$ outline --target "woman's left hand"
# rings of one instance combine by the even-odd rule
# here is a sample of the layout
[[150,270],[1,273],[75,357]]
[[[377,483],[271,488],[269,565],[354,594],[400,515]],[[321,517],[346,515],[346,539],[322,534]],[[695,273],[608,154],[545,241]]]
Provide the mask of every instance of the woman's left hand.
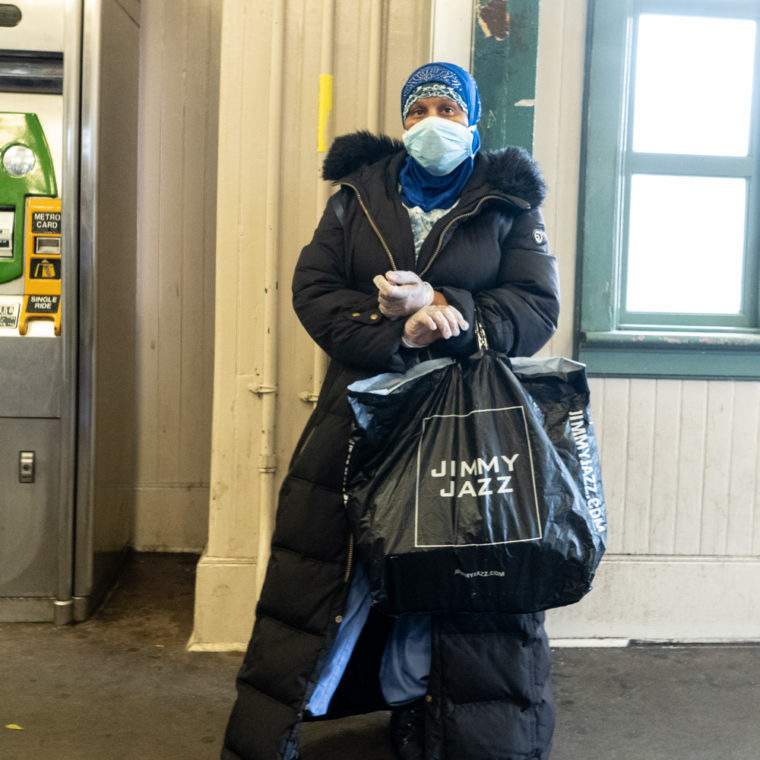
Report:
[[391,318],[406,317],[433,303],[434,291],[430,284],[421,280],[418,275],[410,271],[389,271],[384,275],[378,275],[372,279],[378,290],[378,299],[379,309],[382,314]]
[[459,335],[462,330],[468,330],[469,326],[459,310],[450,305],[428,305],[416,312],[407,319],[402,338],[403,344],[409,348],[424,348],[439,339],[448,339]]

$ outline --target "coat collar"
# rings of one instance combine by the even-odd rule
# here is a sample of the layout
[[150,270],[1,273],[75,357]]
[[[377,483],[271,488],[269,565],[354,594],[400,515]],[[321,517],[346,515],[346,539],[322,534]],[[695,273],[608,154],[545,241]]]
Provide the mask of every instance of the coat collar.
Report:
[[[474,191],[480,196],[491,193],[498,193],[522,208],[535,208],[541,205],[546,193],[546,187],[537,164],[523,148],[512,146],[499,150],[478,153],[473,174],[463,194],[463,199]],[[335,183],[345,180],[361,183],[366,169],[381,161],[395,169],[394,183],[403,158],[404,147],[401,141],[383,135],[377,136],[364,130],[336,138],[323,163],[322,178]]]

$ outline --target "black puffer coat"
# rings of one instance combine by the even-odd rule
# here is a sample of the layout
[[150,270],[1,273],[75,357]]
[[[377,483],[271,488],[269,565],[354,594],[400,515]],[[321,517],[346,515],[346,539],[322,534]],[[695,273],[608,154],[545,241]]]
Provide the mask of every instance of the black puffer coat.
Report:
[[[558,318],[558,282],[555,258],[549,254],[539,207],[545,187],[533,160],[517,147],[478,156],[473,173],[456,207],[437,222],[422,247],[416,266],[410,220],[397,192],[398,173],[406,155],[400,142],[359,133],[337,139],[325,162],[324,177],[341,183],[340,196],[329,204],[311,243],[303,250],[293,280],[294,308],[310,335],[332,358],[318,404],[302,435],[281,490],[271,555],[251,642],[238,678],[238,696],[227,730],[222,760],[294,760],[297,756],[299,722],[308,718],[308,702],[342,619],[351,577],[350,537],[342,502],[341,483],[351,420],[344,388],[353,381],[383,371],[401,371],[431,354],[469,355],[477,349],[472,329],[447,341],[439,340],[424,352],[401,347],[403,320],[386,320],[377,309],[377,292],[371,278],[392,268],[417,271],[473,324],[476,303],[491,346],[513,355],[531,355],[551,337]],[[520,760],[549,757],[554,713],[549,685],[549,655],[542,614],[528,615],[438,615],[433,622],[433,657],[427,697],[426,754],[428,760]],[[373,610],[332,702],[328,718],[385,708],[377,680],[378,664],[390,621]]]

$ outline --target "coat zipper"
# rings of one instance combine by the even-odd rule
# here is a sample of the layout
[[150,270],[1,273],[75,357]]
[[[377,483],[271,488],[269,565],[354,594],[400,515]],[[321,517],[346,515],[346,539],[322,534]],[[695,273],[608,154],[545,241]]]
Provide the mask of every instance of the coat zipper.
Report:
[[354,553],[354,536],[352,531],[350,531],[349,534],[348,555],[347,559],[346,570],[344,578],[344,583],[348,583],[350,579],[352,570]]
[[359,190],[355,185],[347,182],[341,183],[353,189],[356,195],[361,207],[382,245],[390,261],[393,270],[397,271],[397,266],[389,248],[368,210],[366,206]]
[[[353,562],[355,545],[353,530],[349,524],[349,537],[347,553],[346,568],[344,578],[344,583],[348,583],[351,577]],[[350,462],[354,446],[354,442],[349,439],[343,478],[342,489],[344,508],[348,507],[347,481]]]

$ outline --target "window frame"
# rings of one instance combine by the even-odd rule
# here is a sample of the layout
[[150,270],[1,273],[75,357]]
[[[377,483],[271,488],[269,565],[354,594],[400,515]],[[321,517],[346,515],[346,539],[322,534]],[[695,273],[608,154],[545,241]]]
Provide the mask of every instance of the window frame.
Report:
[[[760,62],[760,0],[589,0],[578,235],[578,262],[576,278],[575,357],[588,365],[589,374],[598,376],[760,379],[760,214],[751,211],[760,208],[760,73],[756,72],[753,84],[750,146],[747,157],[703,156],[634,153],[632,149],[633,59],[637,16],[644,14],[681,15],[754,19],[757,25],[755,59]],[[689,176],[722,176],[748,178],[745,224],[744,314],[733,316],[631,313],[622,308],[631,178],[635,173]]]

